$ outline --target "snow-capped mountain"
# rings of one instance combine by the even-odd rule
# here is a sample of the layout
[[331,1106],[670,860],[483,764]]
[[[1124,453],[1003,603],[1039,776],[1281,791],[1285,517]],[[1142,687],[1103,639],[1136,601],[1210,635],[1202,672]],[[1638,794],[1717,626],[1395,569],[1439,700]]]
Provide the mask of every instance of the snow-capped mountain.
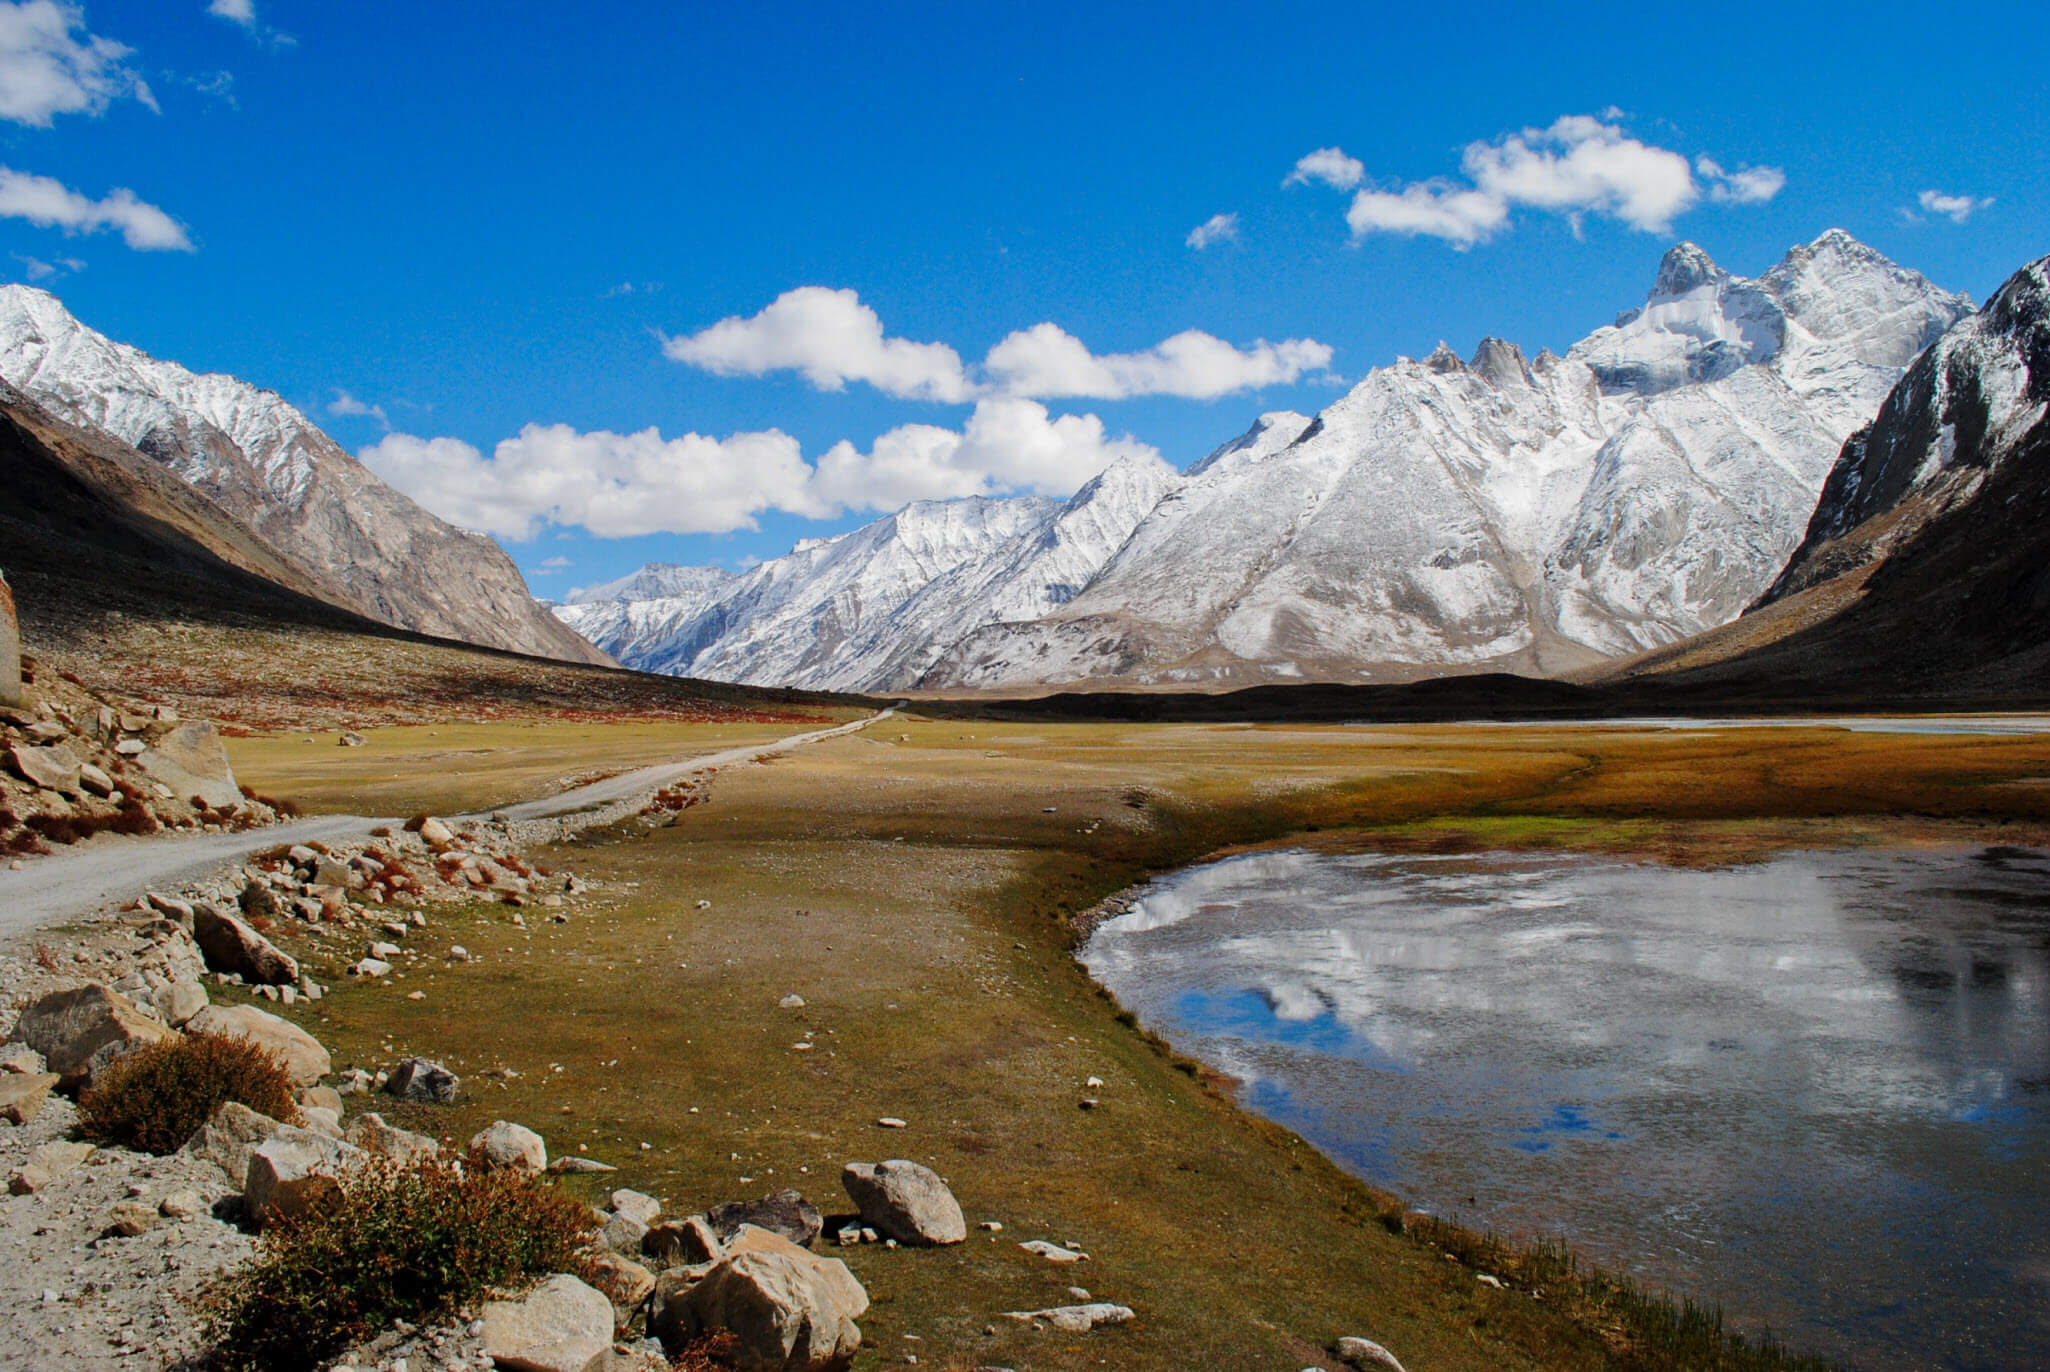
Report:
[[1911,360],[1971,306],[1834,229],[1753,280],[1729,275],[1692,243],[1667,253],[1646,302],[1559,356],[1489,339],[1465,362],[1448,349],[1372,371],[1285,447],[1192,469],[1083,593],[1035,623],[994,622],[948,650],[922,684],[992,688],[1103,678],[1161,682],[1403,678],[1452,669],[1555,672],[1672,641],[1736,617],[1773,579],[1798,543],[1842,441],[1874,412]]
[[594,586],[575,590],[564,599],[566,604],[596,604],[615,601],[641,601],[661,598],[690,597],[710,598],[734,579],[735,574],[717,567],[691,566],[657,562],[647,564],[627,576]]
[[279,395],[223,374],[198,374],[113,341],[82,324],[51,294],[28,286],[0,287],[0,376],[63,419],[116,437],[162,463],[263,539],[337,603],[402,628],[572,661],[607,661],[531,598],[517,568],[492,539],[447,525],[371,474]]
[[1159,462],[1129,460],[1110,467],[1066,502],[1032,497],[920,502],[838,538],[805,541],[789,554],[733,577],[676,578],[679,569],[650,566],[616,586],[644,577],[680,593],[645,599],[592,600],[595,590],[555,610],[565,623],[638,669],[722,680],[833,689],[897,689],[915,684],[951,644],[996,618],[1035,619],[1078,593],[1173,483],[1174,471]]

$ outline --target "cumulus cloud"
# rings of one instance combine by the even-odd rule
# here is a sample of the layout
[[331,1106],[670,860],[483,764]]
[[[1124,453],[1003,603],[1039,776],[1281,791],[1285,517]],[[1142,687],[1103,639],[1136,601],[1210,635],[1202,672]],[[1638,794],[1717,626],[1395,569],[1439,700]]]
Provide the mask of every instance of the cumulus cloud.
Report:
[[1918,193],[1917,202],[1923,211],[1947,217],[1957,224],[1963,224],[1975,213],[1991,206],[1995,201],[1991,198],[1977,198],[1967,195],[1952,195],[1932,188]]
[[51,178],[0,167],[0,217],[21,218],[42,227],[58,227],[69,233],[91,233],[118,229],[130,249],[194,251],[185,228],[160,208],[139,199],[130,189],[116,189],[97,202]]
[[349,417],[364,417],[373,419],[389,432],[391,427],[385,410],[381,405],[369,404],[357,398],[347,390],[337,389],[334,398],[325,408],[330,415]]
[[208,14],[231,21],[246,28],[255,29],[257,22],[253,0],[211,0],[206,9]]
[[886,337],[880,318],[851,291],[809,286],[786,292],[755,316],[728,318],[696,334],[663,340],[666,356],[720,375],[756,375],[795,370],[821,390],[840,391],[850,379],[863,381],[893,396],[951,402],[999,397],[1123,399],[1147,394],[1207,399],[1273,384],[1287,384],[1327,368],[1333,349],[1312,339],[1258,340],[1243,349],[1196,329],[1182,332],[1143,352],[1095,356],[1079,339],[1049,322],[1011,333],[993,348],[973,375],[951,346]]
[[1283,185],[1319,182],[1336,189],[1347,190],[1358,186],[1365,177],[1365,168],[1362,162],[1345,154],[1340,148],[1334,146],[1316,150],[1300,158]]
[[358,453],[365,465],[433,512],[461,526],[516,540],[531,539],[547,524],[582,527],[603,538],[659,533],[714,533],[757,527],[757,517],[770,510],[823,519],[850,510],[890,510],[916,499],[1014,493],[1067,494],[1118,460],[1162,461],[1155,449],[1127,435],[1110,437],[1096,415],[1052,415],[1035,401],[1005,397],[980,401],[960,432],[932,425],[906,424],[880,435],[866,453],[843,441],[809,464],[795,439],[777,430],[737,433],[721,440],[692,433],[666,440],[654,428],[631,434],[576,431],[565,425],[530,425],[486,455],[463,440],[393,433]]
[[[1507,226],[1515,208],[1528,208],[1566,215],[1576,226],[1589,214],[1613,218],[1643,232],[1665,233],[1675,218],[1698,204],[1704,196],[1721,203],[1756,203],[1773,198],[1785,183],[1779,168],[1746,167],[1727,173],[1708,157],[1691,164],[1687,156],[1631,137],[1614,119],[1569,114],[1545,128],[1529,128],[1466,146],[1460,163],[1464,179],[1437,178],[1388,189],[1364,186],[1354,194],[1345,216],[1355,239],[1377,231],[1436,237],[1463,248],[1486,240]],[[1334,149],[1321,149],[1303,158],[1291,180],[1319,180],[1344,190],[1357,164]]]
[[48,127],[59,113],[101,114],[113,100],[130,96],[154,111],[159,108],[145,80],[121,61],[133,51],[125,45],[84,32],[84,15],[78,7],[55,0],[22,0],[18,3],[0,3],[0,118],[38,127]]
[[1185,240],[1187,246],[1198,251],[1206,249],[1215,243],[1236,240],[1238,236],[1238,217],[1236,213],[1218,213],[1190,231]]
[[1332,358],[1333,348],[1311,339],[1292,339],[1273,344],[1260,339],[1243,350],[1199,330],[1184,331],[1141,353],[1094,355],[1081,341],[1050,322],[1010,334],[990,350],[984,365],[999,391],[1018,396],[1064,396],[1113,399],[1159,394],[1206,399],[1274,384],[1292,384],[1306,374],[1324,371]]
[[973,391],[958,354],[946,345],[885,337],[881,320],[852,290],[807,286],[787,291],[753,317],[729,317],[693,335],[664,339],[663,350],[668,357],[720,375],[758,376],[777,371],[797,371],[820,390],[841,391],[848,380],[863,381],[892,396],[943,401],[967,400]]

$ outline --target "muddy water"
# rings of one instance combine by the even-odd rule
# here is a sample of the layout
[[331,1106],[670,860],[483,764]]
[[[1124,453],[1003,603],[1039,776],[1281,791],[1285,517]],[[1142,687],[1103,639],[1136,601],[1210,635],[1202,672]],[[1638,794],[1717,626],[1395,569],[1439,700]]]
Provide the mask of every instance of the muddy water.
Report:
[[1150,1028],[1242,1080],[1246,1104],[1300,1132],[1347,1168],[1435,1213],[1507,1234],[1559,1234],[1605,1265],[1723,1305],[1733,1324],[1858,1367],[2034,1368],[2050,1363],[2050,853],[2000,849],[1959,853],[1813,853],[1708,873],[1541,854],[1442,858],[1261,854],[1192,870],[1154,885],[1132,912],[1100,928],[1084,961]]

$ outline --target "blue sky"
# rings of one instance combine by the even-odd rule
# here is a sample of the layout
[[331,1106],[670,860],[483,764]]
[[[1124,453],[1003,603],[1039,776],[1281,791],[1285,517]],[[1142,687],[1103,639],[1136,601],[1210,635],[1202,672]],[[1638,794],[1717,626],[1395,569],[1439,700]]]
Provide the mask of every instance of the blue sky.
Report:
[[619,574],[650,558],[738,564],[862,522],[910,495],[1019,490],[1061,493],[1117,455],[1190,462],[1270,408],[1317,409],[1372,365],[1493,334],[1559,349],[1641,298],[1664,248],[1685,236],[1747,275],[1832,225],[1981,300],[2015,266],[2050,249],[2050,86],[2039,52],[2041,5],[1911,6],[1581,7],[1570,21],[1527,5],[783,5],[296,3],[292,0],[0,1],[0,272],[50,287],[89,325],[164,357],[275,387],[439,514],[496,530],[543,596]]

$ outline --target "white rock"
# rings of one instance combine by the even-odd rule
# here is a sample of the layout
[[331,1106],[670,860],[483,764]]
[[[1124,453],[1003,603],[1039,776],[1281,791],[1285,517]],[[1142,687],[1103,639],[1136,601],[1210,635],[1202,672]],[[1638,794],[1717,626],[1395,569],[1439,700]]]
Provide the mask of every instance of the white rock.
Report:
[[469,1144],[471,1151],[480,1151],[492,1167],[515,1168],[537,1173],[547,1170],[546,1145],[541,1135],[526,1127],[509,1121],[498,1120],[473,1137]]
[[484,1353],[500,1368],[516,1372],[585,1372],[611,1348],[614,1326],[614,1307],[605,1295],[572,1276],[559,1273],[546,1279],[522,1299],[487,1302],[479,1313]]

